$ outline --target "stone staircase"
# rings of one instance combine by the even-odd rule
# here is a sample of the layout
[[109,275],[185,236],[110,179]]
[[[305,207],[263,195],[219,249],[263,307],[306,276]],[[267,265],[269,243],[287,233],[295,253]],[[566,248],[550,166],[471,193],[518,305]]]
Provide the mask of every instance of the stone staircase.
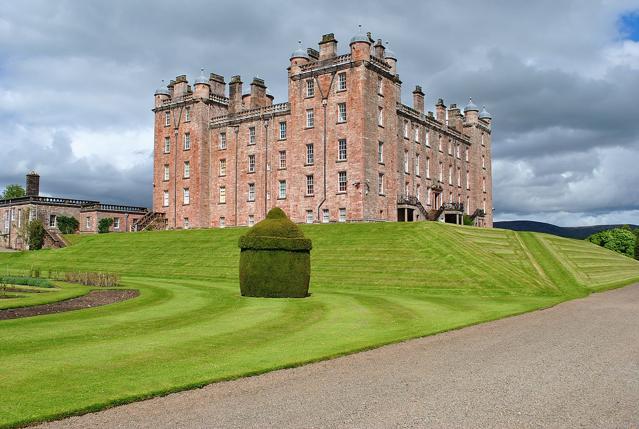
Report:
[[134,223],[132,229],[135,232],[139,232],[147,230],[157,230],[166,229],[166,225],[167,221],[164,213],[151,211]]

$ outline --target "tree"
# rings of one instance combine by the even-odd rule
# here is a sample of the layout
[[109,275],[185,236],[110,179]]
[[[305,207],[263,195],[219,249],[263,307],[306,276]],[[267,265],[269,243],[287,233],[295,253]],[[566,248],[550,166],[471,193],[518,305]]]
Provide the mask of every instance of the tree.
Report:
[[79,222],[76,218],[72,217],[62,216],[57,216],[57,226],[61,233],[66,234],[74,234],[79,228]]
[[587,238],[586,240],[605,248],[634,258],[637,241],[637,236],[628,228],[624,228],[622,227],[604,231],[594,234]]
[[23,197],[27,194],[23,187],[17,184],[9,184],[4,190],[0,199],[11,199]]
[[28,242],[30,250],[38,250],[42,248],[44,244],[44,239],[45,231],[43,223],[38,219],[37,219],[30,222],[28,228]]
[[639,260],[639,228],[638,228],[634,230],[634,232],[636,237],[635,244],[634,255],[635,259]]
[[114,222],[113,218],[103,218],[99,220],[98,227],[98,233],[102,234],[103,233],[108,233],[110,228],[113,224]]

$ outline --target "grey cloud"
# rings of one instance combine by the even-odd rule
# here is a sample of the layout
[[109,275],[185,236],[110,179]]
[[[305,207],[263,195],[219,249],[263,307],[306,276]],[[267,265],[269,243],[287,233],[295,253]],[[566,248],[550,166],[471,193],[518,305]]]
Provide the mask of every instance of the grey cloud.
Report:
[[415,83],[424,86],[430,106],[441,96],[449,103],[465,104],[468,96],[488,107],[494,117],[495,201],[498,216],[514,216],[590,222],[615,213],[633,216],[639,208],[636,167],[639,156],[639,126],[635,120],[639,70],[608,63],[606,49],[618,42],[618,17],[624,10],[639,9],[638,1],[576,1],[418,2],[394,4],[378,0],[365,4],[331,1],[322,3],[273,1],[258,3],[245,1],[213,2],[202,0],[184,2],[115,0],[106,2],[24,0],[5,4],[0,19],[0,137],[7,157],[0,158],[0,186],[21,180],[25,170],[36,166],[42,172],[44,190],[54,194],[149,205],[151,189],[151,141],[117,141],[114,151],[130,150],[139,164],[122,166],[116,160],[77,155],[72,147],[88,142],[69,141],[73,130],[88,130],[95,135],[152,128],[152,94],[161,81],[185,73],[193,79],[201,67],[228,77],[240,73],[246,81],[259,73],[279,102],[286,99],[286,68],[289,55],[301,38],[306,46],[315,47],[323,33],[334,32],[344,53],[358,25],[389,42],[399,58],[398,69],[403,83],[404,101],[408,103]]

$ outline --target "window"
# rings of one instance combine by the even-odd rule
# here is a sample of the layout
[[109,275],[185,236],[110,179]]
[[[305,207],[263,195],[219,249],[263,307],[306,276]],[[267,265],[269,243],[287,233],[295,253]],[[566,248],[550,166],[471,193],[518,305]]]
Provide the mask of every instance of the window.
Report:
[[378,176],[378,194],[380,195],[384,195],[384,175],[383,173],[379,173]]
[[414,128],[414,141],[418,143],[419,143],[420,139],[419,127],[418,126]]
[[219,162],[219,176],[226,176],[226,159],[220,159]]
[[466,189],[469,190],[470,190],[470,173],[467,169],[466,176]]
[[338,173],[338,192],[346,192],[347,188],[347,175],[345,171],[341,171],[339,172]]
[[[55,215],[50,215],[49,218],[49,227],[55,228],[57,225],[57,216]],[[12,212],[12,220],[13,218],[13,210]]]
[[306,178],[306,195],[313,195],[314,193],[314,179],[313,175],[307,175]]
[[249,127],[249,145],[254,145],[256,141],[256,138],[255,127]]
[[248,186],[248,201],[253,202],[251,201],[255,201],[255,184],[253,183],[249,183]]
[[314,97],[315,93],[314,89],[315,91],[314,81],[313,79],[310,79],[306,80],[306,97]]
[[168,207],[169,205],[169,193],[168,191],[164,191],[163,194],[163,207]]
[[221,132],[219,135],[219,149],[226,149],[227,147],[227,139],[226,132]]
[[313,144],[307,144],[306,147],[306,164],[309,165],[314,163],[314,149]]
[[465,150],[465,161],[468,162],[469,160],[469,150],[467,147]]
[[439,164],[439,181],[442,182],[443,182],[443,164],[441,161]]
[[379,95],[383,95],[383,78],[378,76],[377,89]]
[[426,162],[426,176],[429,180],[430,178],[430,159],[431,158],[427,157]]
[[115,217],[113,220],[113,229],[118,230],[120,229],[120,219],[119,217]]
[[378,126],[382,126],[384,125],[383,114],[383,107],[378,107]]
[[191,109],[190,107],[186,107],[185,112],[185,122],[190,122],[191,118],[191,117],[190,113]]
[[279,151],[279,168],[281,169],[285,169],[286,167],[286,151]]
[[309,128],[313,128],[314,126],[314,110],[312,109],[307,109],[306,112],[306,127]]
[[449,138],[448,145],[448,154],[452,156],[452,144],[450,139]]
[[85,226],[88,231],[89,229],[90,231],[92,222],[91,221],[91,217],[86,217],[85,222]]
[[219,203],[221,204],[225,204],[226,202],[226,190],[225,186],[221,186],[220,188],[219,186]]
[[482,154],[481,160],[482,164],[482,168],[485,168],[483,169],[487,168],[485,166],[485,155]]
[[165,137],[164,142],[164,153],[166,154],[170,153],[170,137]]
[[417,154],[415,156],[415,175],[419,176],[420,174],[420,156],[421,155]]
[[219,226],[220,228],[224,228],[226,226],[225,223],[225,217],[220,217],[219,220]]
[[449,185],[452,185],[453,183],[453,167],[449,165],[448,180]]
[[339,222],[346,222],[346,209],[344,208],[340,208],[339,211],[339,219],[338,217]]
[[307,210],[306,213],[306,223],[311,224],[314,222],[314,218],[313,211],[311,210]]
[[248,172],[251,173],[255,172],[256,163],[255,161],[256,159],[254,154],[250,154],[252,155],[248,155]]
[[405,150],[404,153],[404,171],[405,173],[409,173],[409,159],[408,150]]
[[184,150],[190,150],[191,144],[190,133],[185,133],[184,138]]
[[432,197],[431,199],[432,192],[430,188],[428,188],[427,191],[427,198],[426,202],[428,206],[433,205],[435,204],[431,204]]
[[469,216],[471,214],[470,203],[470,198],[468,195],[466,198],[466,212]]
[[22,225],[22,210],[20,207],[17,211],[17,226],[19,229]]
[[283,121],[281,122],[279,122],[279,139],[281,140],[286,139],[287,135],[287,123]]
[[409,182],[405,182],[404,190],[404,194],[407,195],[409,194],[409,189],[410,185]]
[[482,179],[482,189],[485,194],[486,191],[486,179],[484,176]]
[[484,146],[485,144],[484,138],[484,134],[482,131],[481,136],[481,145]]
[[253,226],[255,223],[255,219],[254,215],[248,215],[248,226]]
[[338,74],[338,83],[337,87],[338,91],[342,91],[346,90],[347,86],[346,81],[346,73],[344,72]]
[[420,200],[421,197],[420,184],[417,184],[416,187],[416,192],[415,197],[416,195],[417,200]]
[[167,111],[165,113],[165,126],[170,126],[170,113],[171,112]]
[[408,138],[409,136],[409,123],[408,121],[404,121],[403,130],[403,134],[404,138]]
[[190,178],[190,162],[188,161],[184,161],[184,178]]
[[285,199],[286,197],[287,185],[285,180],[281,180],[279,181],[278,198],[281,199]]
[[322,211],[322,223],[329,223],[330,220],[330,216],[329,209],[324,208]]
[[183,218],[183,225],[184,229],[189,229],[190,227],[190,222],[188,217],[184,217],[186,218]]
[[461,170],[458,166],[457,171],[457,186],[460,187],[462,186],[462,181]]
[[165,164],[164,166],[164,170],[163,179],[164,181],[168,181],[170,178],[170,169],[168,164]]
[[486,211],[486,201],[484,198],[482,206],[483,208],[484,214]]
[[345,161],[347,158],[347,143],[346,139],[339,139],[338,142],[338,160],[341,161]]
[[379,141],[381,142],[378,142],[378,161],[379,163],[383,163],[384,162],[383,149],[383,142]]
[[441,135],[439,135],[438,142],[438,150],[441,152],[443,152],[442,147],[442,140],[443,140]]
[[461,157],[461,147],[462,146],[458,145],[456,147],[456,156],[459,160]]
[[338,103],[338,118],[337,122],[339,123],[343,123],[346,122],[346,103]]
[[425,145],[430,147],[430,139],[429,137],[430,133],[428,129],[426,129],[425,132]]
[[183,204],[185,205],[189,205],[190,203],[190,192],[189,188],[184,188],[183,191]]

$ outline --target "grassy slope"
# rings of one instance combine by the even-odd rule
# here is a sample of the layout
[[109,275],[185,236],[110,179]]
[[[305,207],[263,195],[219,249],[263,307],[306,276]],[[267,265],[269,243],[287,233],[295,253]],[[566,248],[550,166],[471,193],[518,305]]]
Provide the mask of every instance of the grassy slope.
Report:
[[10,401],[0,401],[0,427],[61,416],[226,379],[298,364],[545,307],[597,290],[639,280],[639,263],[588,243],[528,233],[447,226],[434,223],[407,224],[305,225],[304,232],[313,239],[311,299],[246,299],[238,296],[237,274],[238,252],[236,242],[243,229],[178,231],[82,237],[74,246],[63,250],[0,255],[0,270],[37,267],[43,270],[106,270],[125,274],[124,286],[141,289],[139,299],[94,309],[0,322],[0,358],[4,369],[0,374],[0,384]]

